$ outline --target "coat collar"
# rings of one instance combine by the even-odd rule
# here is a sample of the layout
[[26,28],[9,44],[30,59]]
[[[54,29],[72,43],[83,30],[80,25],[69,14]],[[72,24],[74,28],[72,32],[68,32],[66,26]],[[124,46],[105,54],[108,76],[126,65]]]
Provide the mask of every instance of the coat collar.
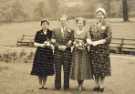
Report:
[[46,34],[44,34],[46,33],[42,30],[44,29],[39,30],[41,31],[41,35],[42,35],[46,35],[48,33],[48,29],[47,28]]

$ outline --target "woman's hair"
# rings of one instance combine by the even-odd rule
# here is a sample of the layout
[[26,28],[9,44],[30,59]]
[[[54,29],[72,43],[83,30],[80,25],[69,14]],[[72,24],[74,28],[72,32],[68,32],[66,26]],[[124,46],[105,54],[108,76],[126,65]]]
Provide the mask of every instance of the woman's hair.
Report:
[[86,25],[86,20],[84,18],[80,17],[79,17],[75,19],[75,22],[78,23],[80,21],[82,21],[84,26]]
[[50,24],[48,20],[46,19],[42,19],[41,22],[41,27],[44,22],[45,22],[49,25]]
[[59,21],[65,20],[66,22],[68,20],[68,16],[66,15],[62,15],[59,19]]

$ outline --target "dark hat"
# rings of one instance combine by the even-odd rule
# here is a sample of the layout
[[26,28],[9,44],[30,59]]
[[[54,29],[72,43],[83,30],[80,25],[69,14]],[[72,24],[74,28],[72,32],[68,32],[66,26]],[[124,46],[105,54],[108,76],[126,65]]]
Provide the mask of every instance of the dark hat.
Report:
[[48,20],[44,18],[44,19],[41,20],[41,25],[45,22],[47,22],[48,26],[50,24]]

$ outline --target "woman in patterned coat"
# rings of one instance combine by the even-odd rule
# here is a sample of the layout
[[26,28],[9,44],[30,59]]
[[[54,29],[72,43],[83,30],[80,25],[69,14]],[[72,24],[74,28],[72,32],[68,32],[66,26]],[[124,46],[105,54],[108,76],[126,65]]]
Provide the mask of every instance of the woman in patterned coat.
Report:
[[39,80],[40,89],[47,89],[43,86],[45,86],[47,79],[47,77],[53,75],[54,73],[53,55],[53,45],[51,43],[52,35],[52,31],[48,29],[49,23],[47,19],[43,19],[41,22],[41,25],[42,29],[37,32],[35,36],[35,41],[34,39],[35,43],[34,44],[37,48],[35,55],[34,62],[33,60],[33,65],[32,69],[31,74],[34,75],[38,76]]
[[103,92],[104,90],[103,84],[106,76],[110,76],[111,74],[110,58],[109,54],[110,56],[109,49],[109,45],[111,41],[112,35],[110,27],[106,22],[105,19],[106,15],[106,11],[102,8],[98,8],[100,9],[97,9],[96,14],[97,19],[97,23],[95,23],[92,27],[91,25],[90,31],[91,41],[89,41],[89,44],[91,44],[90,49],[90,58],[92,59],[90,59],[92,63],[92,68],[93,76],[95,80],[96,84],[96,87],[92,90],[96,91],[100,91]]

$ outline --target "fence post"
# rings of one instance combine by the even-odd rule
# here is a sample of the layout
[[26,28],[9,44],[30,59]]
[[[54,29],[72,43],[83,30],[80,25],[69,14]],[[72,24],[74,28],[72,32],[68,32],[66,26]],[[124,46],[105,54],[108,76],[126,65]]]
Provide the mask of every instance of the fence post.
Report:
[[24,39],[25,35],[23,33],[21,40],[22,41]]
[[119,53],[122,53],[123,50],[121,49],[123,49],[124,41],[126,39],[122,38],[121,41],[121,43],[119,49]]

